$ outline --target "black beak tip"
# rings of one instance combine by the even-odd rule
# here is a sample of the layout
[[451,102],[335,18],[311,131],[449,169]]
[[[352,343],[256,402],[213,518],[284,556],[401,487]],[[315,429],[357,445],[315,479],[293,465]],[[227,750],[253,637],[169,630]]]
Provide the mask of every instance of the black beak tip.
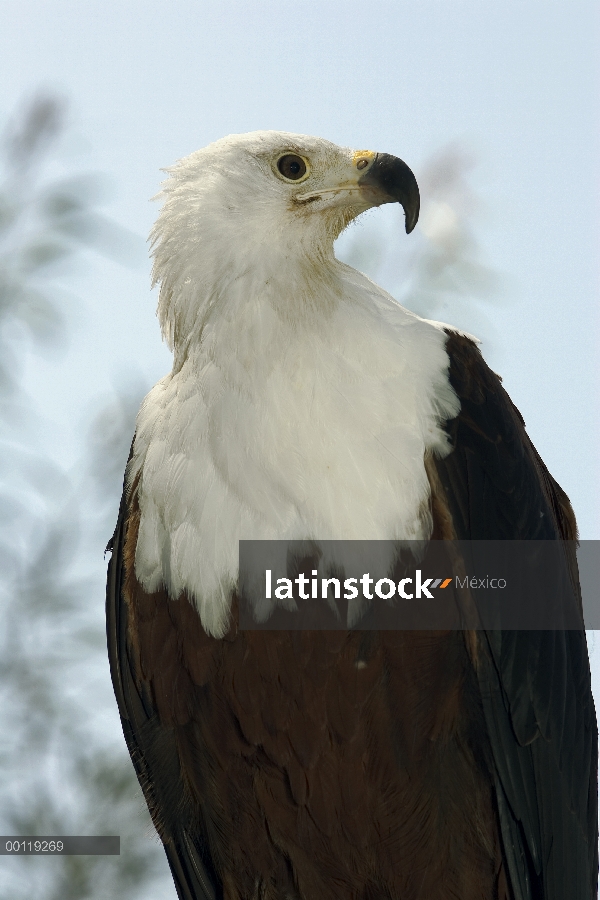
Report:
[[412,170],[400,159],[389,154],[379,153],[365,175],[359,180],[359,184],[367,185],[376,190],[384,198],[382,202],[398,202],[403,206],[405,214],[405,228],[407,235],[413,231],[419,218],[420,200],[418,184]]
[[405,229],[407,235],[411,233],[414,229],[418,221],[419,215],[419,206],[418,208],[405,212]]

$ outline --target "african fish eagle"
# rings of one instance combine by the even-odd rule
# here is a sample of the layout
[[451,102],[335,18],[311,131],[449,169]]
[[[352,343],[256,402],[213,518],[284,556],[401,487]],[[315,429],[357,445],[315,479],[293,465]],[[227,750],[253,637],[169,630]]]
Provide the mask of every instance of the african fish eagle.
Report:
[[239,540],[251,539],[535,540],[576,541],[576,523],[568,498],[548,472],[525,432],[523,420],[472,339],[454,329],[413,315],[364,275],[335,258],[333,242],[347,225],[369,207],[399,201],[410,233],[418,220],[420,195],[414,175],[403,161],[387,154],[344,149],[317,137],[266,131],[223,138],[171,167],[152,239],[160,325],[174,356],[173,369],[144,398],[137,420],[108,572],[107,627],[112,678],[129,751],[182,900],[591,900],[597,896],[597,732],[584,629],[567,631],[283,631],[241,630],[236,627]]

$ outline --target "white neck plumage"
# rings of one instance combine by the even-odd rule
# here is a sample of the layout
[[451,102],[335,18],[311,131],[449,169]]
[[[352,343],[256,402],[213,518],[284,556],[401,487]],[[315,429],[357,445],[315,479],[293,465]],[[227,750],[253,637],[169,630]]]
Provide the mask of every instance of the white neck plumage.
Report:
[[[457,413],[458,402],[448,382],[444,331],[408,312],[363,275],[332,259],[307,264],[282,260],[279,269],[252,264],[223,279],[223,291],[213,291],[203,308],[198,302],[198,281],[183,283],[172,328],[176,350],[175,369],[149,393],[138,418],[134,454],[129,471],[130,482],[139,475],[140,528],[136,557],[136,574],[147,591],[164,584],[174,598],[184,590],[196,601],[205,629],[218,636],[226,626],[232,588],[236,584],[239,539],[420,539],[429,536],[428,483],[423,461],[426,451],[449,452],[441,422]],[[163,322],[174,308],[173,293],[163,305]],[[187,341],[181,339],[183,323],[189,329]]]

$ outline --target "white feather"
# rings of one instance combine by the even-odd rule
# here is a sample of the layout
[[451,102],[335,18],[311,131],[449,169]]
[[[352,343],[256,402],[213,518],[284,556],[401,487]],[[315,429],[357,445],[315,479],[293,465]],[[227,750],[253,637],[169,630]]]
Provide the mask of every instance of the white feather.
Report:
[[270,161],[280,149],[310,154],[317,184],[348,163],[351,152],[315,138],[266,132],[224,139],[178,163],[162,193],[165,201],[154,232],[155,280],[161,283],[159,315],[165,336],[174,350],[174,368],[145,398],[139,414],[128,484],[137,478],[141,520],[135,560],[137,578],[148,592],[165,585],[173,598],[185,591],[196,602],[205,630],[219,637],[226,629],[231,593],[238,576],[239,539],[422,539],[430,536],[429,487],[424,465],[426,450],[443,456],[450,451],[441,422],[456,415],[460,406],[447,378],[448,360],[442,327],[413,315],[365,276],[335,259],[332,242],[348,219],[333,209],[304,214],[290,203],[291,187],[275,178]]

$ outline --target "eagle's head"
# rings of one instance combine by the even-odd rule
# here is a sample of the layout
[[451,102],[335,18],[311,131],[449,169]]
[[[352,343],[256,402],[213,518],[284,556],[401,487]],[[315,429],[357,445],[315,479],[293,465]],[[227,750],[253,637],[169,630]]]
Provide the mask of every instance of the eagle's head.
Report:
[[[210,309],[232,282],[244,276],[266,281],[286,268],[288,283],[293,280],[293,268],[322,263],[333,258],[333,243],[344,228],[364,210],[390,202],[400,202],[404,208],[407,234],[415,227],[419,212],[419,190],[413,173],[403,161],[387,154],[342,148],[324,139],[284,132],[263,131],[226,137],[183,159],[167,171],[170,176],[158,197],[164,202],[151,236],[154,256],[154,283],[160,282],[159,318],[169,345],[176,345],[189,334],[199,309]],[[189,302],[192,288],[196,302]]]

